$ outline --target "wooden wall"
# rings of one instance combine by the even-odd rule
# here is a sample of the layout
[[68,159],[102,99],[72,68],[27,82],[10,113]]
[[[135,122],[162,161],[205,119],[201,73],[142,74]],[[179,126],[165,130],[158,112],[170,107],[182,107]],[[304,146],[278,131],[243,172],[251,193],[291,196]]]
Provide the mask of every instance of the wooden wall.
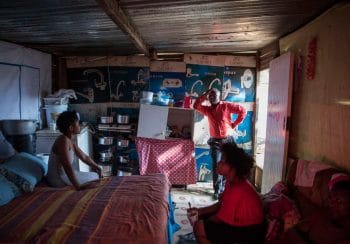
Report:
[[[282,54],[288,50],[293,50],[296,55],[301,54],[302,58],[302,73],[300,81],[296,84],[293,95],[292,114],[292,127],[290,136],[289,151],[289,156],[311,160],[320,161],[340,167],[350,171],[350,55],[350,2],[346,4],[340,4],[331,9],[304,27],[284,38],[280,39],[280,49]],[[316,71],[314,80],[308,80],[306,76],[308,45],[313,36],[317,38],[316,61]]]

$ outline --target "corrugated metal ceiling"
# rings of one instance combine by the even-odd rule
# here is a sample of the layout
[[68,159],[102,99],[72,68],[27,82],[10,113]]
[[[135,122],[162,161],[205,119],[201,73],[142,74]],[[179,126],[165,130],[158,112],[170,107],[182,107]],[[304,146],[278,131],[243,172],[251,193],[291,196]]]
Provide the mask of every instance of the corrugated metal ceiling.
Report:
[[[2,0],[0,4],[0,39],[20,44],[58,55],[130,55],[145,52],[135,44],[135,38],[145,45],[146,49],[153,49],[160,53],[176,52],[183,53],[216,53],[253,52],[260,49],[280,37],[294,30],[307,22],[335,3],[335,0],[247,0],[225,1],[204,1],[194,0],[162,1],[122,0],[121,1],[105,0],[40,0],[30,1]],[[121,18],[121,22],[116,22],[122,12],[126,18]]]

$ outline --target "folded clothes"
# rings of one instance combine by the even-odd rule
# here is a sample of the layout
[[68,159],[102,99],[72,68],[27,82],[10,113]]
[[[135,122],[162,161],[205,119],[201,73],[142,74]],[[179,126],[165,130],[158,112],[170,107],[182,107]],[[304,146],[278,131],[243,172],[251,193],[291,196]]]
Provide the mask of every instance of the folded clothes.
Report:
[[57,91],[53,94],[47,96],[50,98],[72,98],[77,99],[77,97],[74,90],[72,89],[61,89]]

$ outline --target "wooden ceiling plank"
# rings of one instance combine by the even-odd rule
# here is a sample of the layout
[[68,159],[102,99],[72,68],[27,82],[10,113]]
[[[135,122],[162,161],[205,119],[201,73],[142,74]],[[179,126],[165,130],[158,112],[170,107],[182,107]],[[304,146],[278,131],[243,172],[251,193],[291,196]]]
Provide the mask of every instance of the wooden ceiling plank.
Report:
[[132,41],[136,46],[138,50],[146,56],[150,56],[150,49],[155,50],[149,46],[143,39],[139,33],[130,20],[121,8],[118,2],[119,1],[111,0],[95,0],[106,13],[117,25],[122,31],[130,37]]

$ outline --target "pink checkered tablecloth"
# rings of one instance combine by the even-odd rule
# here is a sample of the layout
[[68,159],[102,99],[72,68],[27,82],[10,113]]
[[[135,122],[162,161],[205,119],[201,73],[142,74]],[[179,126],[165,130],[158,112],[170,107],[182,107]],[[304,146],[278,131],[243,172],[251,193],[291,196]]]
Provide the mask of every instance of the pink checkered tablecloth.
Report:
[[141,175],[156,173],[162,173],[168,176],[170,182],[174,185],[179,185],[196,184],[196,168],[194,154],[194,144],[192,140],[179,139],[175,138],[167,139],[163,140],[137,137],[136,140],[136,145],[139,158],[140,172]]

